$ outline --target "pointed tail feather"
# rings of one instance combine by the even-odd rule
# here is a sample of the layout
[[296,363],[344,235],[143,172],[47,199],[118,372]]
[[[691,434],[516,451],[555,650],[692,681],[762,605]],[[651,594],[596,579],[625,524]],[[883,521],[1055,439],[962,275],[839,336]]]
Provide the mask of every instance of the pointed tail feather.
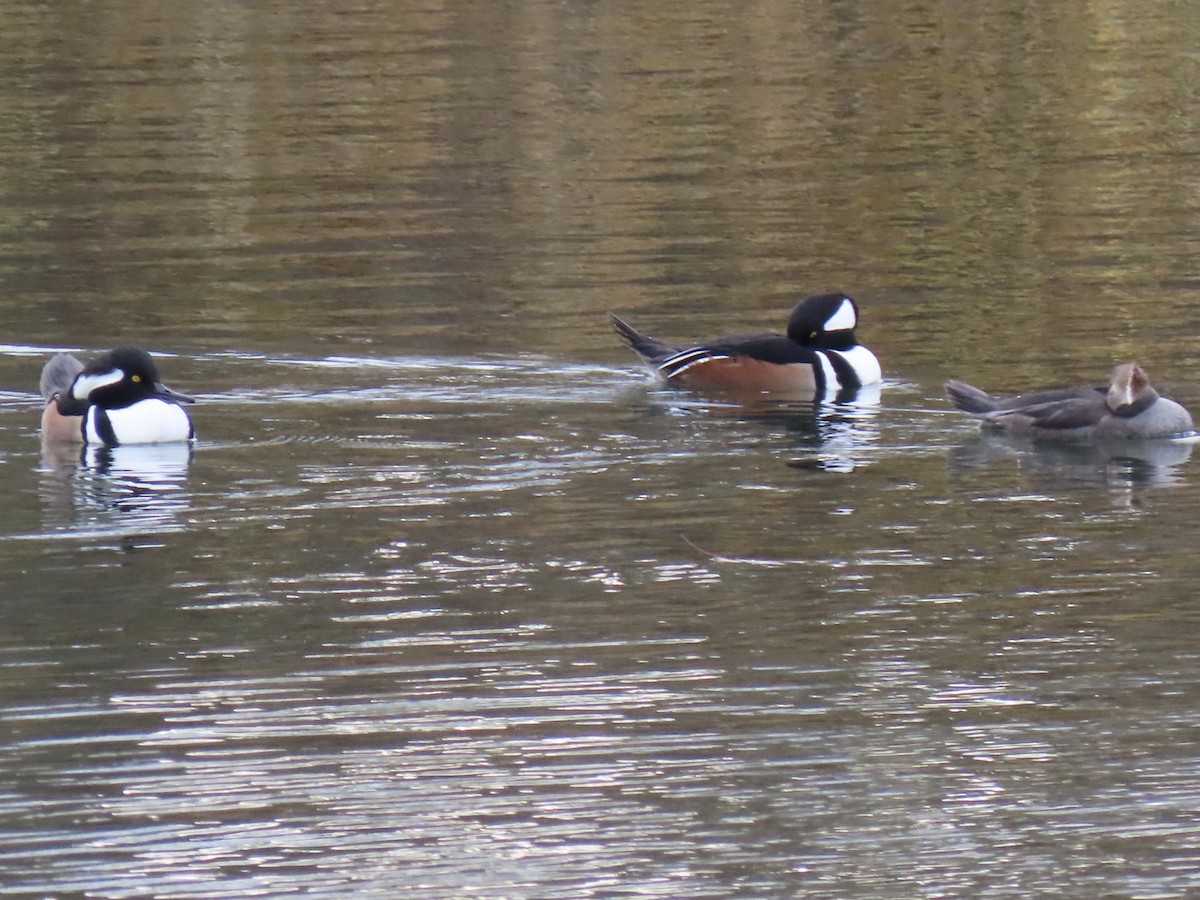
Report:
[[983,390],[963,382],[951,380],[946,383],[944,387],[947,395],[957,408],[965,412],[975,415],[984,415],[999,409],[997,401]]
[[640,333],[610,311],[609,318],[614,329],[626,345],[642,358],[646,363],[655,364],[676,352],[676,349]]
[[84,367],[80,361],[69,354],[59,353],[52,357],[43,368],[40,380],[40,389],[44,402],[48,402],[56,393],[62,393],[68,390],[74,381],[76,376]]

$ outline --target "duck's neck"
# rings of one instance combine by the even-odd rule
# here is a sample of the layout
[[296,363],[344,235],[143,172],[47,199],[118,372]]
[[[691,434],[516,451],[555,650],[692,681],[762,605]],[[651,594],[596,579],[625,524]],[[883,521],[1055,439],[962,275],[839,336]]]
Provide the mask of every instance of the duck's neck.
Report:
[[819,334],[805,344],[816,349],[825,349],[837,351],[847,351],[858,345],[853,330],[839,330]]
[[1153,387],[1147,386],[1137,391],[1129,403],[1123,403],[1116,399],[1110,390],[1108,402],[1109,407],[1113,414],[1124,417],[1130,417],[1135,416],[1146,410],[1158,400],[1159,396]]

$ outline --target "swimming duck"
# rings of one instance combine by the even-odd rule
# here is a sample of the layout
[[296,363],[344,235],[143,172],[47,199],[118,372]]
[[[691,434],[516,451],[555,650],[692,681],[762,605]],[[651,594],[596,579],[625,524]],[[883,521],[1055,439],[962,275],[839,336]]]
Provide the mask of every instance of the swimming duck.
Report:
[[1114,367],[1108,386],[1067,388],[996,398],[978,388],[959,381],[948,381],[945,386],[946,393],[957,408],[980,418],[986,427],[1038,438],[1096,439],[1115,438],[1162,438],[1193,431],[1193,421],[1187,410],[1177,402],[1161,397],[1153,388],[1145,371],[1132,361]]
[[40,385],[45,404],[41,424],[43,439],[50,441],[70,441],[106,445],[165,443],[190,440],[195,434],[190,417],[180,404],[194,402],[193,398],[165,386],[149,353],[139,348],[127,346],[108,351],[86,366],[70,354],[56,354],[43,368]]
[[45,440],[56,442],[78,442],[82,440],[82,414],[87,406],[78,404],[70,398],[70,388],[79,372],[84,368],[83,363],[70,354],[60,353],[50,359],[43,368],[40,379],[40,389],[44,404],[41,420],[41,432]]
[[616,333],[666,384],[718,391],[783,393],[818,400],[828,397],[849,398],[861,387],[881,381],[881,366],[872,352],[858,343],[854,333],[858,320],[858,308],[854,300],[841,292],[810,296],[799,303],[791,313],[786,334],[768,333],[730,336],[682,348],[665,344],[640,333],[611,312],[609,316]]

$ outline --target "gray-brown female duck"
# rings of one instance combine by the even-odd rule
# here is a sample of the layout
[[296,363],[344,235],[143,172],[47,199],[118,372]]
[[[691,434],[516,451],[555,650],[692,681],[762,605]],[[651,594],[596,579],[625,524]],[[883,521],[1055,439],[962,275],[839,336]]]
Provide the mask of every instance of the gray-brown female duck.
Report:
[[957,381],[946,382],[945,391],[956,407],[981,419],[984,426],[1010,433],[1038,438],[1079,439],[1144,439],[1168,437],[1193,431],[1193,418],[1183,406],[1159,395],[1151,385],[1148,376],[1135,362],[1115,366],[1108,386],[1067,388],[996,398],[973,386]]

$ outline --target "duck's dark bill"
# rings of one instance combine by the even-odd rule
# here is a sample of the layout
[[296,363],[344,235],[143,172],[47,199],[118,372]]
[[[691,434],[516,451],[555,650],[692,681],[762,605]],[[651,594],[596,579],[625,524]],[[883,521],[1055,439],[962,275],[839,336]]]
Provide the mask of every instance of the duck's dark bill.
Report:
[[187,403],[194,403],[196,402],[194,397],[168,387],[161,383],[155,383],[155,390],[158,395],[176,402]]

